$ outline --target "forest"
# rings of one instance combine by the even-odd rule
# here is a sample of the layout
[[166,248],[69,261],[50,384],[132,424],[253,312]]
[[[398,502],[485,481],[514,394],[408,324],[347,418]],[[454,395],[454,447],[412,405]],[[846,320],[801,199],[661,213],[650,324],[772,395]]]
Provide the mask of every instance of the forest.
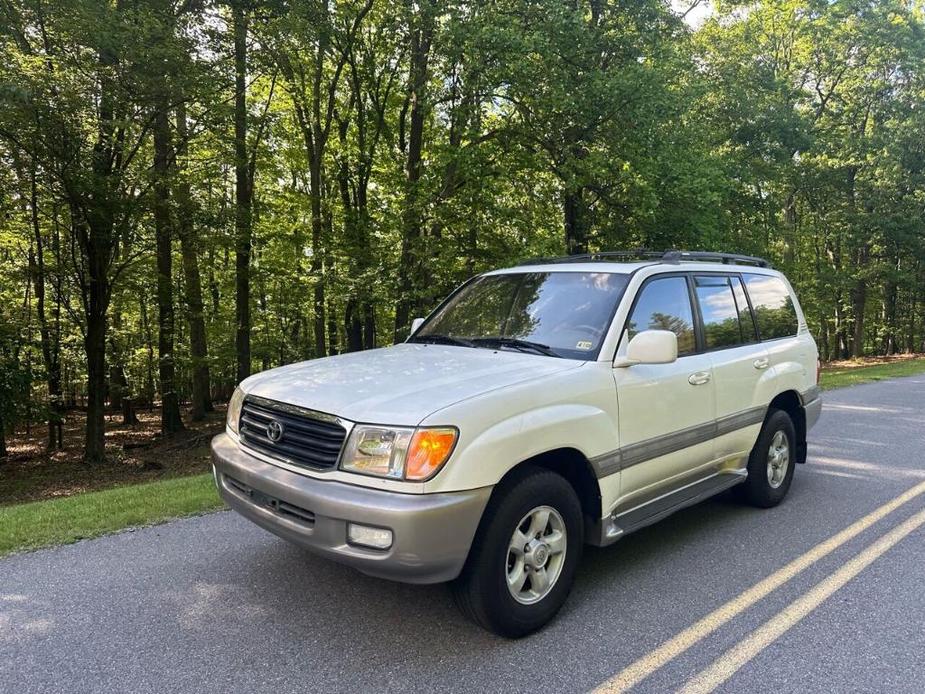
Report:
[[46,428],[48,449],[61,445],[59,424],[71,409],[85,412],[83,457],[90,464],[106,459],[105,417],[116,413],[130,424],[138,408],[155,406],[165,436],[200,420],[248,374],[286,363],[393,344],[458,284],[477,273],[533,257],[632,248],[726,251],[766,257],[793,281],[824,360],[925,350],[925,7],[920,0],[771,0],[668,3],[661,0],[0,0],[0,461],[5,434],[27,425]]

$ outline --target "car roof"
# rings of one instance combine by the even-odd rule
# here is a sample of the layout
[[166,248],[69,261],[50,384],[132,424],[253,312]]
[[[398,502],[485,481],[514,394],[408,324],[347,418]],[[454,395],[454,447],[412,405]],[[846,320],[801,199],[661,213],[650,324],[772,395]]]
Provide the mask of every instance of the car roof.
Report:
[[780,276],[778,271],[753,265],[682,260],[669,262],[661,261],[619,262],[601,261],[573,262],[539,262],[499,269],[484,273],[486,275],[515,274],[535,272],[569,272],[631,274],[645,267],[664,272],[691,271],[714,272],[744,272]]

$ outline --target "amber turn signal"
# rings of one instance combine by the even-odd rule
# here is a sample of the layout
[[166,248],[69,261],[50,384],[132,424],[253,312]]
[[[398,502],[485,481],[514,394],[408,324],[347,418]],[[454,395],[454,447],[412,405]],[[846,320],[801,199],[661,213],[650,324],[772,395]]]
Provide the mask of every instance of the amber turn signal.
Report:
[[430,478],[445,464],[453,450],[458,434],[457,429],[450,427],[439,428],[419,429],[414,434],[407,454],[405,468],[405,477],[409,480],[422,481]]

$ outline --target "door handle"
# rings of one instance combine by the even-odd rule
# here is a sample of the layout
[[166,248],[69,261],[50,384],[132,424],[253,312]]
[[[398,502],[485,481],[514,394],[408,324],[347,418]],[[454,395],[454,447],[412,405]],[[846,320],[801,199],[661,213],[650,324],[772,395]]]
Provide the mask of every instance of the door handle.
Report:
[[753,363],[754,369],[762,370],[768,368],[770,362],[767,357],[757,358]]
[[711,377],[710,372],[704,371],[700,371],[691,374],[688,380],[691,385],[702,385],[706,384],[710,381]]

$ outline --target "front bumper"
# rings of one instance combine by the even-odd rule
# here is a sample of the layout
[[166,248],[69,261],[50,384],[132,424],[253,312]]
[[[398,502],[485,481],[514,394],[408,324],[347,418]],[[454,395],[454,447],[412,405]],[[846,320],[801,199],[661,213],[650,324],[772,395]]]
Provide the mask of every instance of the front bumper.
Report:
[[[265,462],[243,451],[226,432],[213,438],[211,446],[216,482],[221,497],[231,508],[272,533],[335,561],[349,565],[369,575],[411,583],[436,583],[454,579],[461,571],[491,491],[490,487],[460,492],[431,494],[402,494],[307,477]],[[347,544],[347,522],[352,522],[393,530],[393,544],[388,550],[376,550]]]

